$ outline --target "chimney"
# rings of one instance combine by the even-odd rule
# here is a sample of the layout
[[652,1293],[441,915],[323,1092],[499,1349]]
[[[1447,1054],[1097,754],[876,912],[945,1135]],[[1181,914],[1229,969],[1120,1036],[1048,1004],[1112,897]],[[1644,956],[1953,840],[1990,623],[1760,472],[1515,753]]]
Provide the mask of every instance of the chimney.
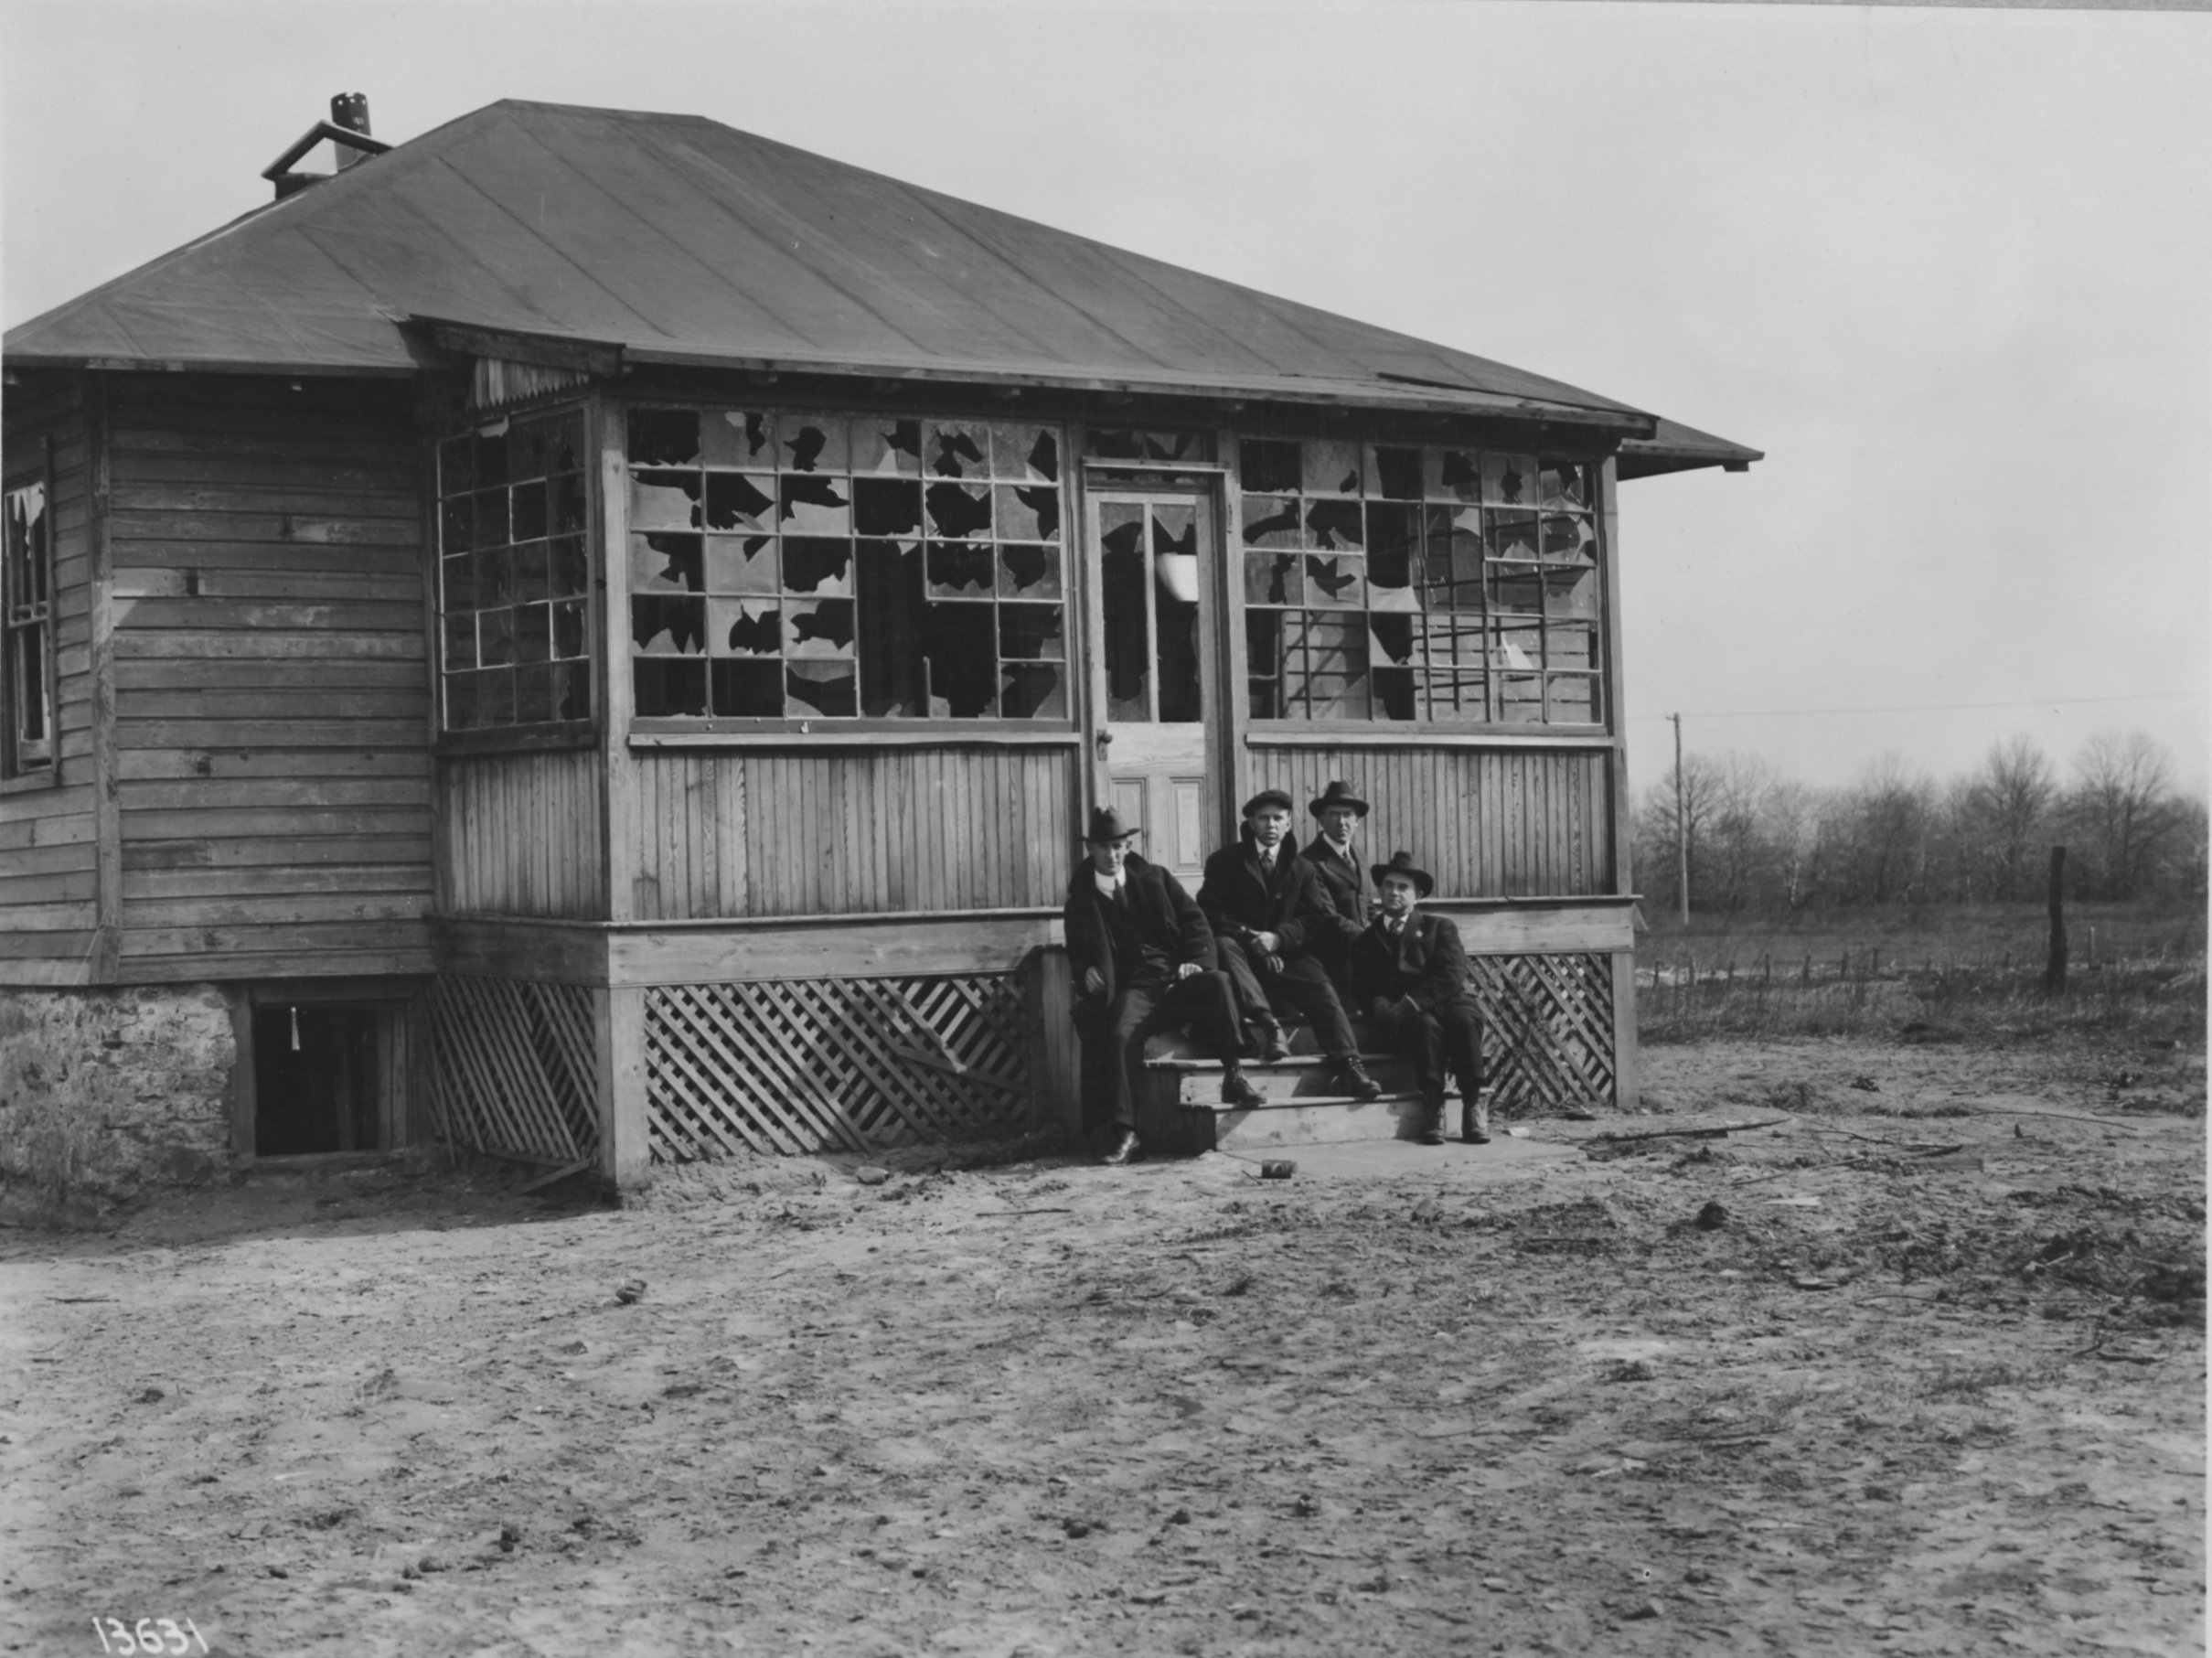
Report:
[[[370,133],[368,101],[364,93],[351,92],[333,96],[330,104],[332,124],[368,136]],[[369,157],[369,152],[342,144],[334,144],[337,171],[342,172]]]

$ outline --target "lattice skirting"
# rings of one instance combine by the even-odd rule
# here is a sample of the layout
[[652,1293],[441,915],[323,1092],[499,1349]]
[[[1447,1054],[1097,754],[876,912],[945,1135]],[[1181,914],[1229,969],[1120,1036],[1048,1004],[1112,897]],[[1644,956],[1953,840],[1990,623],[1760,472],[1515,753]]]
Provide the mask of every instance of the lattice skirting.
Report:
[[1485,1072],[1494,1110],[1503,1115],[1533,1113],[1568,1103],[1608,1107],[1617,1103],[1613,1040],[1614,1002],[1608,957],[1594,954],[1470,957],[1470,984],[1483,1012]]
[[736,1151],[807,1152],[1013,1137],[1029,1126],[1031,1085],[1023,997],[1018,978],[1010,975],[768,981],[654,988],[644,1001],[647,1118],[653,1159],[668,1162],[714,1158]]
[[432,1099],[442,1134],[454,1145],[566,1167],[596,1157],[599,1141],[594,1089],[595,1028],[590,990],[578,987],[498,979],[447,976],[433,979],[429,995]]

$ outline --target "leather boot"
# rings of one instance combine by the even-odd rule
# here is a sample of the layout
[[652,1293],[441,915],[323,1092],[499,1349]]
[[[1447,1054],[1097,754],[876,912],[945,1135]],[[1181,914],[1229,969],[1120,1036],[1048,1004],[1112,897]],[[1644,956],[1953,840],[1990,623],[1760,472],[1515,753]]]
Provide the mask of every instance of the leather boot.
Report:
[[1480,1088],[1469,1088],[1466,1094],[1462,1114],[1461,1135],[1464,1141],[1470,1144],[1486,1144],[1490,1142],[1489,1102]]
[[1354,1100],[1364,1103],[1379,1098],[1383,1092],[1381,1086],[1368,1073],[1360,1058],[1352,1056],[1339,1065],[1339,1076],[1347,1095]]
[[1290,1051],[1286,1033],[1278,1022],[1271,1019],[1253,1022],[1252,1030],[1260,1063],[1277,1063],[1288,1057]]
[[1440,1147],[1446,1142],[1442,1128],[1444,1118],[1444,1101],[1441,1094],[1424,1098],[1424,1125],[1417,1138],[1419,1143],[1426,1146]]
[[1255,1107],[1264,1104],[1263,1096],[1243,1075],[1240,1068],[1225,1068],[1223,1075],[1221,1098],[1223,1104],[1245,1107]]

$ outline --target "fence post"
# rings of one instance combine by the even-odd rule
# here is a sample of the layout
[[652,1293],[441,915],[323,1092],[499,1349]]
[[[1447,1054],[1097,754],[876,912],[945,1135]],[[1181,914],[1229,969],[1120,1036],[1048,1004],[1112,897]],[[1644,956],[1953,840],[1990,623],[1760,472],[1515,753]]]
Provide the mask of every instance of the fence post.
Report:
[[2067,939],[2063,906],[2063,886],[2066,850],[2062,844],[2051,848],[2048,882],[2049,943],[2044,986],[2046,994],[2057,994],[2065,991],[2067,979]]

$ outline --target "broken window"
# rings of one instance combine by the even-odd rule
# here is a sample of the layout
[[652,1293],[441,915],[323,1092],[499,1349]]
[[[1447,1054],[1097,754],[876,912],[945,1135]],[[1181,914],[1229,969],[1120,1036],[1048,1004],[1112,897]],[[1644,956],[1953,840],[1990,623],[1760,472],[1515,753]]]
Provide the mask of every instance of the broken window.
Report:
[[1602,619],[1592,464],[1581,459],[1325,440],[1245,439],[1239,448],[1248,706],[1253,719],[1591,725],[1602,722]]
[[[593,706],[582,413],[571,410],[494,423],[438,445],[442,720],[447,732],[589,721]],[[656,462],[631,477],[632,519],[643,532],[630,549],[633,570],[656,592],[698,591],[700,474],[695,470],[697,432],[649,424],[637,445]]]
[[0,777],[53,776],[55,767],[54,717],[56,682],[51,524],[46,479],[42,477],[6,490],[5,543],[0,557],[0,695],[5,697],[5,724],[0,726]]
[[633,411],[629,480],[633,657],[640,717],[1066,720],[1068,711],[1059,433],[1036,423],[712,409]]

